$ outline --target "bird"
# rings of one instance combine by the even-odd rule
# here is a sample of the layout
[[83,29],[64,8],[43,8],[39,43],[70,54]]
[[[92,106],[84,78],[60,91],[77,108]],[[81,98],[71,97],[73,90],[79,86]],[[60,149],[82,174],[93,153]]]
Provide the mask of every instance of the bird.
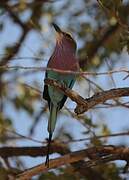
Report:
[[[51,69],[54,69],[62,71],[72,71],[74,72],[79,71],[79,65],[78,60],[76,57],[76,52],[77,46],[75,41],[69,33],[62,31],[58,25],[54,23],[52,23],[53,28],[54,27],[56,34],[56,43],[55,48],[48,62],[47,67],[50,70],[46,70],[45,77],[45,79],[50,79],[55,80],[60,83],[67,88],[73,89],[72,88],[76,79],[76,73],[69,74],[63,73],[58,72]],[[45,165],[49,168],[49,161],[50,145],[52,140],[53,132],[54,132],[57,119],[57,115],[60,109],[63,107],[67,97],[66,95],[52,86],[48,86],[46,83],[44,86],[43,97],[46,101],[47,100],[50,113],[49,119],[48,122],[48,131],[49,135],[47,147],[47,152]]]

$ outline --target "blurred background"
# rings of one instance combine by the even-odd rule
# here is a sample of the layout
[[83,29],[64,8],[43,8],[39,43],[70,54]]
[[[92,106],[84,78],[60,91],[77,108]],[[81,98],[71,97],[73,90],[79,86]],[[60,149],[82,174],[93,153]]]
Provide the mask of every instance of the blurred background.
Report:
[[[24,146],[30,147],[35,146],[46,146],[46,141],[48,137],[47,125],[49,114],[47,103],[42,99],[42,95],[44,83],[44,72],[36,67],[45,67],[53,51],[56,42],[55,37],[55,32],[51,24],[53,22],[57,23],[63,30],[72,34],[77,43],[78,50],[77,55],[80,65],[81,71],[96,72],[104,72],[129,68],[129,34],[128,30],[129,18],[129,0],[103,0],[99,1],[95,0],[37,0],[1,0],[0,3],[0,144],[1,148],[7,146],[11,147]],[[112,100],[96,107],[81,115],[77,116],[74,112],[76,104],[68,99],[64,107],[59,114],[56,129],[54,133],[54,140],[63,143],[68,152],[104,144],[129,146],[129,136],[120,136],[97,139],[98,134],[103,136],[108,134],[125,132],[129,131],[129,97]],[[100,180],[116,180],[128,178],[128,173],[124,174],[122,170],[126,162],[118,161],[86,169],[82,170],[78,168],[74,172],[74,166],[64,166],[52,171],[43,174],[34,178],[39,180],[46,179],[86,179],[90,180],[98,178]],[[120,71],[119,73],[100,75],[94,75],[78,76],[76,83],[73,89],[86,99],[95,93],[114,88],[127,87],[129,83],[129,78],[124,79],[127,74]],[[7,159],[0,158],[0,170],[2,176],[6,177],[7,169],[14,168],[21,170],[37,165],[45,161],[45,157],[27,157],[22,156],[18,157],[11,157]],[[59,156],[64,153],[56,152],[49,157],[54,158]],[[80,141],[82,138],[90,138],[86,141]],[[76,139],[77,142],[71,142]],[[38,143],[34,139],[39,141]]]

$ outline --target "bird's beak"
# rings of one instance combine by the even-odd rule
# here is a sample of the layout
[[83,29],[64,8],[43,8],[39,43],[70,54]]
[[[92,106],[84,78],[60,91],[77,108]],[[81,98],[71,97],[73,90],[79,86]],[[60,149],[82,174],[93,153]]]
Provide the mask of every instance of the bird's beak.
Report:
[[52,23],[52,24],[54,28],[57,33],[62,33],[61,29],[58,27],[60,26],[58,26],[54,23]]
[[56,39],[59,44],[61,43],[63,37],[63,33],[61,29],[54,23],[52,23],[53,26],[56,32]]

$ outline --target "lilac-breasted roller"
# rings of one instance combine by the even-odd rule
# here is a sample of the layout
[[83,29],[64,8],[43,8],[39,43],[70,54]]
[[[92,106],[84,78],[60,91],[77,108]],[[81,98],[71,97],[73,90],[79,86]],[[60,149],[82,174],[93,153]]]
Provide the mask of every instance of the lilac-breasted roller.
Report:
[[[53,53],[48,62],[47,67],[53,69],[51,68],[64,71],[78,71],[79,69],[78,60],[77,62],[76,53],[76,43],[70,34],[63,32],[57,25],[53,23],[56,33],[56,45]],[[57,114],[58,112],[63,106],[67,98],[67,96],[60,91],[55,88],[51,86],[45,85],[44,87],[43,98],[48,101],[49,111],[50,109],[50,115],[48,125],[49,138],[48,141],[48,150],[46,160],[46,165],[49,166],[49,156],[50,144],[55,127],[57,118]],[[49,78],[57,81],[66,87],[71,88],[72,88],[75,82],[75,79],[76,77],[74,73],[72,74],[61,73],[50,70],[47,70],[46,72],[45,79]]]

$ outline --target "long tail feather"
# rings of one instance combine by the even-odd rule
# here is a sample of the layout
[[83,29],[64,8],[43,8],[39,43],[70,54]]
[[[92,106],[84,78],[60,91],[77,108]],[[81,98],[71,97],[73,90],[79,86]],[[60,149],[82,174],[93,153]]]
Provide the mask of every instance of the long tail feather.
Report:
[[49,167],[49,159],[50,147],[52,139],[52,133],[49,133],[49,137],[47,147],[47,153],[46,157],[45,166],[47,166],[48,169]]
[[55,128],[57,117],[58,106],[53,105],[53,103],[51,103],[50,106],[50,116],[48,124],[48,131],[49,133],[53,133],[53,132]]
[[48,167],[49,167],[49,160],[50,146],[51,144],[53,131],[54,131],[57,118],[58,107],[53,105],[51,102],[50,107],[50,118],[48,124],[48,128],[49,136],[47,148],[47,153],[45,165]]

